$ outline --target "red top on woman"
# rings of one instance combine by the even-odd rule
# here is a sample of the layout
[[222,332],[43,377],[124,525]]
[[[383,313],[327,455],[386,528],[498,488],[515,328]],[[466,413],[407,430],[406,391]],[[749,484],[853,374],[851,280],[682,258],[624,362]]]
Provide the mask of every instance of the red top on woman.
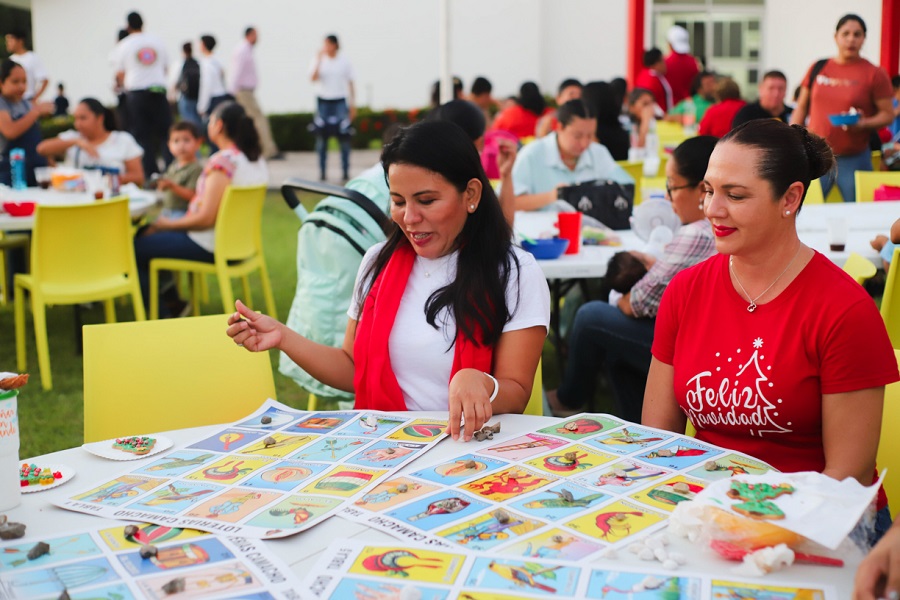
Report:
[[[491,129],[508,131],[520,139],[535,136],[537,122],[540,116],[535,114],[519,105],[515,104],[499,113],[492,124]],[[543,113],[552,112],[552,109],[548,109]]]

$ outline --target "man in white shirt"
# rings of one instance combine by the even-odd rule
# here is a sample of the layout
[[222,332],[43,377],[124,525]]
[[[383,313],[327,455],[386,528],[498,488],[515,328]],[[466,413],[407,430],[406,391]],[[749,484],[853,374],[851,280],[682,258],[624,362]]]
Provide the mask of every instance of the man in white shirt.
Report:
[[110,57],[115,69],[117,83],[125,88],[129,131],[144,151],[142,161],[146,177],[160,171],[157,158],[161,152],[166,165],[173,159],[166,144],[172,119],[166,93],[168,58],[163,41],[154,35],[143,32],[143,20],[136,11],[127,16],[127,36],[118,43]]
[[10,59],[22,66],[26,73],[26,91],[23,98],[32,102],[37,101],[48,86],[48,75],[40,59],[31,51],[27,50],[25,31],[14,29],[5,35],[7,50],[10,54]]
[[321,181],[326,179],[327,143],[330,136],[337,136],[340,142],[344,182],[349,179],[349,162],[351,126],[356,113],[353,67],[346,57],[338,55],[339,43],[336,35],[328,35],[325,40],[322,48],[312,62],[310,68],[310,79],[314,82],[317,99],[317,113],[313,122],[316,135],[316,148],[319,155]]
[[255,27],[248,27],[245,31],[245,36],[243,41],[239,43],[233,54],[230,75],[231,79],[229,90],[246,112],[253,120],[259,134],[263,156],[268,160],[284,158],[274,142],[268,119],[262,111],[255,97],[255,90],[258,85],[258,75],[253,50],[258,40],[258,35]]

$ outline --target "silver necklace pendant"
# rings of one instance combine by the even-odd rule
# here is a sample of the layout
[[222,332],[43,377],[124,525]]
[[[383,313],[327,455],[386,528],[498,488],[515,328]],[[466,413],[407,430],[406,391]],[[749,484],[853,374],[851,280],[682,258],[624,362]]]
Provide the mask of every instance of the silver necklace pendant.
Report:
[[748,305],[747,310],[748,312],[752,313],[756,310],[757,306],[754,302],[752,302]]

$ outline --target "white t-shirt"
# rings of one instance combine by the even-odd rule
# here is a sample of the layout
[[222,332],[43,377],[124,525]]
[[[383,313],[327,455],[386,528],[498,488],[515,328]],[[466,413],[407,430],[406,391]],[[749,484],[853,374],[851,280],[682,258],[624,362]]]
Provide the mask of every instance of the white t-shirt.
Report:
[[[83,168],[89,166],[100,166],[120,169],[120,174],[125,172],[125,161],[143,156],[143,150],[130,133],[122,131],[112,131],[104,142],[97,146],[98,158],[93,157],[77,146],[73,146],[67,149],[66,153],[65,164],[75,168]],[[67,141],[77,140],[83,136],[75,130],[67,130],[59,134],[59,139]]]
[[[313,83],[317,98],[333,100],[334,99],[349,98],[349,83],[356,79],[352,65],[341,53],[332,58],[326,55],[321,58],[321,63],[319,67],[319,79]],[[312,61],[310,67],[310,76],[315,72],[316,66],[320,59],[316,56]]]
[[133,91],[144,90],[151,87],[166,88],[166,71],[168,64],[168,58],[163,41],[155,35],[142,32],[136,32],[129,35],[118,43],[111,55],[111,61],[116,71],[125,71],[124,86],[127,91]]
[[[457,252],[437,259],[417,257],[401,300],[389,341],[391,364],[400,387],[408,410],[448,410],[448,389],[454,356],[454,346],[451,342],[456,332],[455,320],[444,312],[437,317],[439,328],[435,329],[426,322],[425,304],[434,291],[448,284],[456,274]],[[550,296],[548,286],[543,274],[532,255],[515,246],[514,251],[520,265],[518,275],[513,270],[505,297],[512,318],[503,328],[503,332],[520,330],[535,326],[549,327],[550,313]],[[357,296],[361,278],[385,243],[380,243],[370,248],[364,257],[358,273],[354,294],[348,312],[349,318],[357,319],[359,308]]]
[[208,112],[211,99],[226,94],[224,70],[221,64],[216,57],[201,55],[198,59],[200,70],[200,79],[197,106],[198,113],[202,115]]
[[27,100],[31,100],[34,96],[40,83],[48,79],[48,73],[39,58],[31,51],[27,51],[20,55],[16,54],[12,54],[9,58],[22,66],[26,73],[26,91],[23,97]]

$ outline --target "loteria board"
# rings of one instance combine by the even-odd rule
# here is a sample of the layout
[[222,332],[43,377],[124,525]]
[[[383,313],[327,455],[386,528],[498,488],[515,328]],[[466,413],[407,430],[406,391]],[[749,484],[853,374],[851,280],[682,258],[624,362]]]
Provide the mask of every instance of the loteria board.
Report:
[[596,557],[606,549],[626,545],[666,526],[669,516],[679,502],[690,499],[712,481],[738,474],[767,472],[771,467],[747,456],[703,443],[693,438],[632,424],[606,414],[581,414],[539,430],[498,440],[466,445],[468,453],[379,483],[341,511],[341,515],[407,540],[470,551],[490,551],[498,555],[581,561]]
[[[299,600],[302,586],[289,567],[271,553],[262,541],[250,538],[222,537],[197,531],[143,524],[134,539],[125,538],[122,524],[97,530],[83,530],[47,538],[27,538],[0,543],[0,597],[5,600],[32,599],[56,600],[65,589],[72,599],[137,600],[160,600],[168,597],[162,587],[177,576],[185,579],[185,591],[176,597],[267,600]],[[50,552],[34,560],[26,559],[27,552],[40,540],[50,545]],[[158,547],[157,557],[142,559],[138,552],[142,542],[152,543]]]
[[[112,519],[138,520],[173,527],[193,528],[216,533],[263,538],[285,537],[314,526],[357,498],[362,492],[429,450],[445,436],[446,421],[397,416],[376,412],[300,412],[269,399],[259,409],[246,418],[185,446],[132,466],[115,477],[94,482],[56,503],[62,508]],[[264,441],[269,436],[276,442],[267,446]]]
[[424,600],[505,600],[559,597],[613,600],[716,600],[727,598],[837,600],[836,592],[832,587],[813,584],[804,587],[767,580],[763,583],[706,574],[647,569],[625,568],[613,561],[586,565],[573,562],[542,558],[517,558],[479,552],[413,545],[371,545],[360,541],[336,540],[324,551],[317,564],[305,580],[303,589],[319,600],[343,600],[349,598],[396,600],[415,597]]

